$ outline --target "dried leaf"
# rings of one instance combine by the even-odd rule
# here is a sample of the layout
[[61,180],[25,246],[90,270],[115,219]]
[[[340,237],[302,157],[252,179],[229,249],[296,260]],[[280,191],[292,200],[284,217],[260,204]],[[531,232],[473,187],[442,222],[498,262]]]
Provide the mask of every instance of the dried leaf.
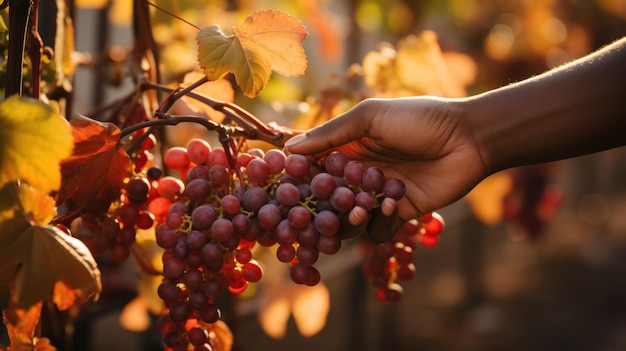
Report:
[[61,174],[59,170],[59,161],[71,155],[72,143],[70,128],[66,120],[47,105],[38,101],[19,97],[15,95],[0,103],[0,188],[11,181],[22,180],[46,192],[58,189],[61,184]]
[[264,88],[268,81],[272,70],[287,76],[300,75],[306,70],[307,62],[304,50],[300,44],[308,34],[301,22],[281,11],[266,10],[255,13],[248,17],[242,25],[229,30],[223,31],[219,25],[213,25],[202,28],[197,35],[198,47],[198,59],[200,66],[210,80],[220,79],[230,72],[234,74],[236,81],[246,96],[254,97]]
[[54,226],[31,226],[19,235],[7,246],[0,248],[0,276],[13,278],[11,293],[11,300],[15,305],[17,309],[25,309],[47,298],[52,298],[60,309],[68,309],[74,302],[98,295],[101,289],[100,272],[94,259],[88,249],[81,241],[66,234]]
[[10,351],[32,351],[34,347],[35,343],[34,337],[35,329],[38,323],[41,311],[42,302],[38,302],[25,309],[20,309],[12,304],[5,310],[3,317],[7,328],[7,332],[10,340]]
[[58,202],[63,203],[70,200],[77,206],[96,211],[105,210],[109,207],[112,200],[116,198],[125,178],[129,176],[131,171],[131,163],[129,157],[119,143],[121,132],[114,124],[98,122],[83,116],[77,116],[70,121],[75,144],[72,156],[64,160],[61,164],[61,169],[63,177],[63,186],[58,196]]

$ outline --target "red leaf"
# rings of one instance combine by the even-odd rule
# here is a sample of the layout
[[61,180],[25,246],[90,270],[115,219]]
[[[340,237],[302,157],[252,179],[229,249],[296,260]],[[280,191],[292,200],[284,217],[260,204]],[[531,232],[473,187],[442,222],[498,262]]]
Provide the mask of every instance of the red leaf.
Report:
[[61,162],[62,184],[58,198],[59,203],[70,201],[75,206],[95,211],[101,211],[106,210],[117,196],[125,178],[131,174],[131,161],[119,142],[121,135],[120,130],[113,124],[99,122],[83,116],[76,116],[70,122],[75,145],[72,156]]

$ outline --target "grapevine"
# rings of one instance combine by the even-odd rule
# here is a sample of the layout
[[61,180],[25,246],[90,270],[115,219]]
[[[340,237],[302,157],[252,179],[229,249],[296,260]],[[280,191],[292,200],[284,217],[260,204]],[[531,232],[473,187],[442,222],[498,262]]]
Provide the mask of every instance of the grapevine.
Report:
[[[316,266],[320,256],[337,254],[346,240],[363,240],[370,247],[363,268],[371,282],[377,298],[382,301],[397,301],[403,293],[399,282],[410,280],[415,272],[412,255],[418,244],[428,247],[435,245],[444,226],[443,218],[433,212],[399,226],[370,227],[386,199],[401,200],[405,195],[405,184],[398,179],[385,177],[383,170],[346,157],[336,150],[317,161],[300,154],[287,154],[282,148],[286,140],[299,133],[289,128],[265,123],[236,104],[211,98],[194,91],[200,86],[215,79],[203,59],[198,57],[206,75],[185,87],[172,88],[153,82],[147,72],[138,79],[137,91],[109,106],[118,113],[112,123],[99,122],[83,116],[72,119],[66,132],[74,137],[74,150],[70,157],[59,161],[64,179],[56,198],[64,210],[56,217],[49,213],[42,217],[55,217],[44,227],[52,237],[60,236],[77,247],[70,230],[76,219],[80,219],[80,232],[76,235],[94,256],[106,255],[115,262],[124,262],[132,255],[144,272],[162,278],[156,292],[165,307],[157,326],[167,350],[214,350],[224,341],[214,335],[222,326],[222,311],[218,303],[225,294],[239,295],[263,278],[263,265],[255,255],[260,248],[272,250],[276,259],[287,267],[289,278],[297,285],[316,286],[324,279]],[[158,130],[182,123],[195,123],[218,136],[219,146],[200,138],[193,138],[185,145],[159,150],[166,142],[157,138]],[[225,122],[217,122],[206,116],[172,114],[173,104],[183,97],[193,99],[226,116]],[[85,295],[96,295],[101,288],[98,271],[93,259],[78,248],[68,256],[85,266],[92,285]],[[298,22],[280,12],[266,11],[253,15],[262,22],[277,18],[295,29],[282,34],[296,36],[300,41],[307,35]],[[160,249],[162,268],[146,260],[137,236],[148,232]],[[91,168],[105,172],[91,176],[97,183],[68,186],[79,171]],[[363,226],[349,224],[349,214],[357,206],[368,212],[369,220]],[[139,102],[153,92],[167,94],[154,110]],[[298,74],[306,60],[302,58],[291,68],[279,67],[281,73]],[[246,95],[256,94],[265,84],[254,81],[243,89]],[[262,141],[271,147],[265,149],[250,147],[249,140]],[[16,221],[9,224],[23,231],[31,230],[29,225]],[[213,32],[200,29],[198,41]],[[11,311],[33,307],[25,304],[10,307]],[[77,296],[82,297],[80,288],[89,284],[80,281]],[[209,50],[200,44],[200,57]],[[253,32],[259,29],[249,24],[245,29]],[[236,72],[235,79],[252,72]]]

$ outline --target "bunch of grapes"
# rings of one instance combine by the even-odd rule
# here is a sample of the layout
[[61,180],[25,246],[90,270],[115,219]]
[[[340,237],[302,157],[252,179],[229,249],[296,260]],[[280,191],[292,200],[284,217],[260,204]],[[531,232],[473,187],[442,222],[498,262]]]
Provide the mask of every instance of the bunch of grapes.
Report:
[[224,292],[239,294],[246,290],[248,283],[260,281],[263,269],[252,256],[252,248],[257,244],[266,247],[276,247],[276,259],[289,265],[291,278],[296,284],[317,285],[322,277],[315,266],[320,254],[334,254],[340,250],[343,239],[352,238],[360,233],[342,233],[342,220],[356,205],[372,212],[387,196],[399,201],[405,194],[404,184],[396,179],[386,179],[380,169],[347,159],[343,154],[335,152],[327,156],[321,165],[313,163],[304,155],[288,154],[276,149],[265,152],[258,148],[232,155],[222,148],[213,148],[203,139],[191,139],[186,147],[173,147],[166,151],[163,160],[168,168],[179,172],[179,178],[171,175],[157,177],[153,182],[158,196],[150,199],[148,207],[158,223],[155,232],[157,244],[165,250],[162,258],[164,279],[157,292],[168,308],[165,319],[177,324],[177,328],[169,328],[165,334],[166,345],[173,349],[199,346],[191,341],[188,330],[184,326],[191,318],[207,323],[213,323],[220,319],[220,309],[213,303]]
[[444,227],[444,220],[438,213],[432,212],[418,219],[406,222],[390,241],[378,244],[370,250],[369,254],[364,266],[364,271],[374,288],[378,300],[391,302],[399,300],[403,293],[403,288],[397,281],[408,281],[412,279],[416,269],[413,263],[413,253],[418,244],[428,247],[435,246]]
[[89,214],[82,216],[82,222],[96,234],[86,242],[94,254],[98,255],[108,252],[111,258],[117,262],[121,262],[127,259],[130,253],[130,247],[135,241],[137,230],[141,229],[145,230],[153,227],[155,218],[148,208],[149,201],[156,196],[156,189],[150,177],[144,175],[143,169],[149,165],[152,158],[151,150],[156,143],[153,134],[145,135],[141,129],[131,137],[131,142],[137,138],[139,148],[131,154],[136,175],[126,180],[121,191],[120,198],[115,201],[107,212],[99,215]]

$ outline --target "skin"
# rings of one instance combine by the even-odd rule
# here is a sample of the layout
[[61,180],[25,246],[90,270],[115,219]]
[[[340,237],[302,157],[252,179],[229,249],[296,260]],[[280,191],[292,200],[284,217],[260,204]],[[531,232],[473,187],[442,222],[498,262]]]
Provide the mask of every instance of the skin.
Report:
[[[351,159],[363,161],[366,165],[381,167],[387,178],[395,177],[404,181],[407,187],[407,197],[398,202],[388,201],[380,208],[384,217],[395,217],[397,213],[401,219],[408,220],[451,204],[466,195],[474,186],[493,173],[512,167],[546,162],[584,155],[626,145],[626,37],[615,42],[585,57],[532,78],[478,95],[460,99],[425,96],[402,98],[364,100],[353,108],[322,125],[290,139],[285,145],[287,152],[321,157],[333,150],[339,150]],[[357,206],[350,215],[350,224],[358,225],[367,218],[367,214]]]

